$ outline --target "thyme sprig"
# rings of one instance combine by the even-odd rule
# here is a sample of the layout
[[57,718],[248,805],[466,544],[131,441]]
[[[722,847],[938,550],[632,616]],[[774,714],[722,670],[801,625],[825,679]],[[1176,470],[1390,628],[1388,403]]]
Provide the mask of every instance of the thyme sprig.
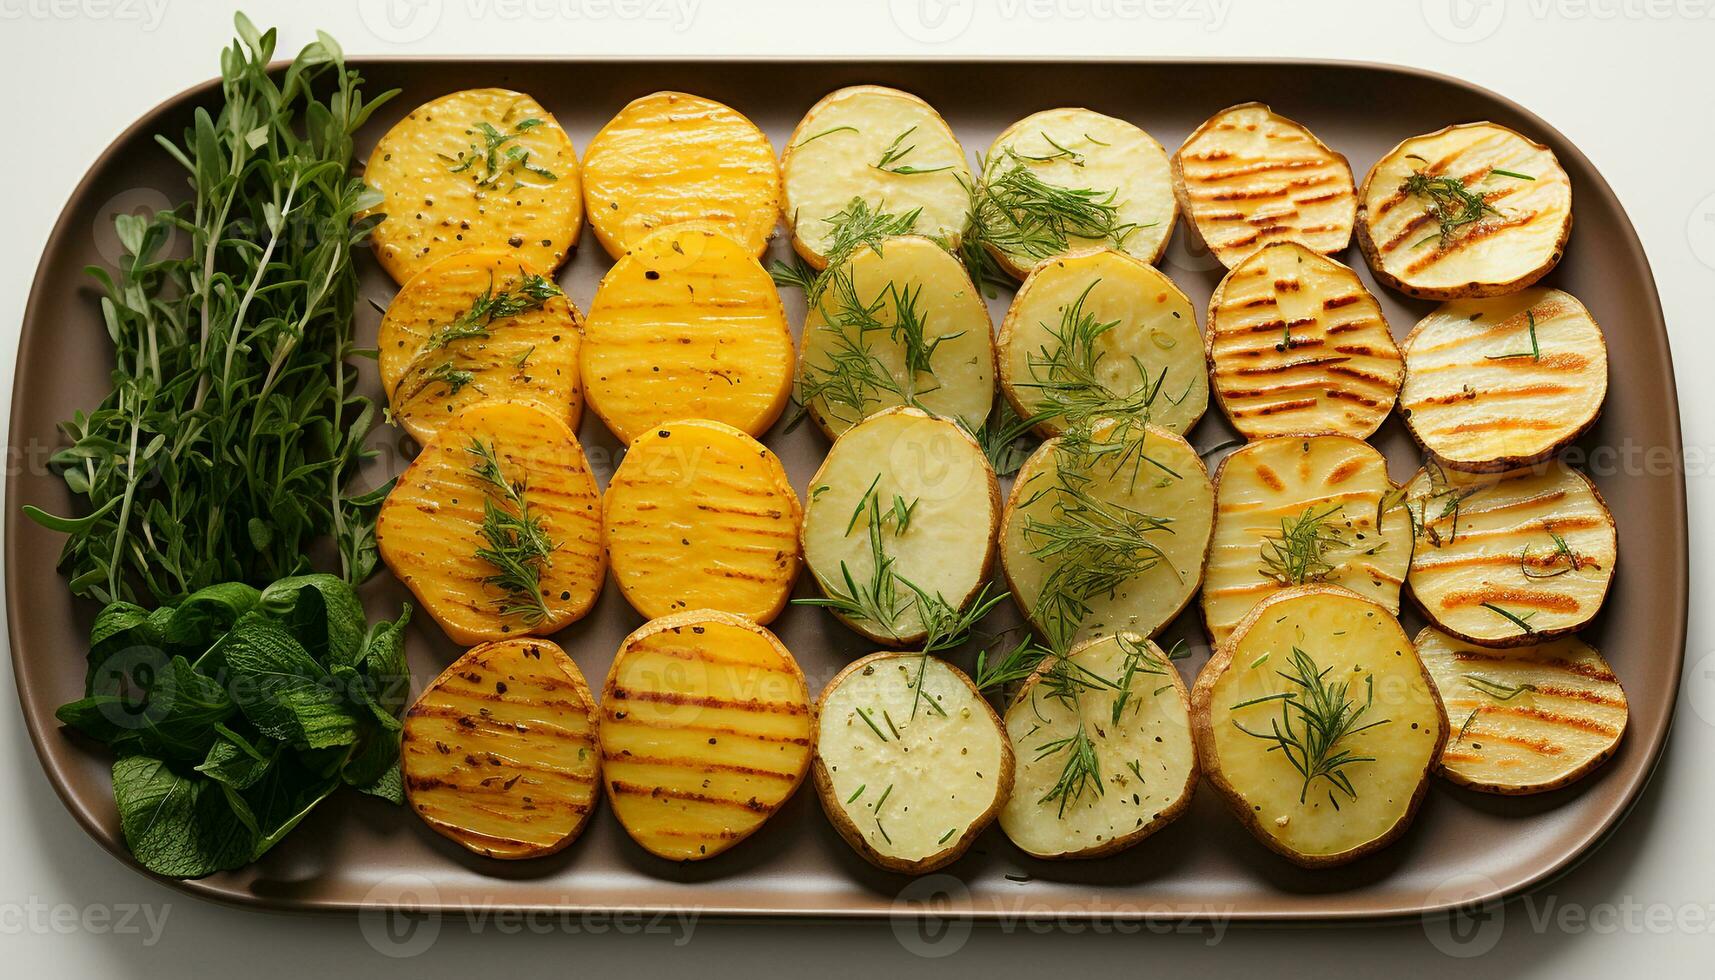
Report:
[[520,269],[520,281],[495,294],[492,276],[482,293],[455,319],[431,333],[425,344],[425,350],[434,350],[464,339],[490,337],[490,328],[495,322],[541,308],[550,298],[563,296],[563,292],[553,281],[535,273],[527,273]]
[[78,596],[159,606],[218,582],[266,582],[308,570],[310,544],[331,535],[345,579],[359,583],[377,566],[373,516],[389,487],[354,496],[345,489],[373,450],[364,448],[377,410],[358,390],[353,322],[358,277],[351,257],[382,217],[362,214],[382,203],[381,195],[353,176],[353,135],[395,92],[369,98],[333,38],[321,34],[280,71],[271,70],[278,37],[239,14],[236,41],[222,53],[220,94],[212,110],[198,108],[177,139],[157,135],[156,142],[185,172],[190,196],[180,205],[146,215],[116,214],[113,222],[123,254],[115,271],[91,269],[101,288],[100,310],[114,351],[110,391],[94,411],[76,413],[60,426],[70,443],[48,459],[85,510],[75,519],[24,507],[28,517],[67,537],[58,561]]
[[1266,732],[1249,729],[1233,718],[1234,727],[1249,736],[1272,742],[1269,751],[1280,751],[1302,778],[1300,802],[1304,802],[1316,780],[1325,780],[1333,787],[1328,798],[1338,810],[1333,790],[1337,790],[1353,801],[1358,795],[1347,768],[1358,764],[1375,761],[1375,757],[1359,755],[1341,743],[1360,733],[1390,723],[1390,719],[1363,721],[1373,705],[1373,674],[1365,674],[1365,697],[1361,703],[1349,696],[1349,680],[1328,681],[1332,667],[1320,668],[1309,654],[1294,645],[1287,669],[1275,671],[1293,687],[1285,692],[1242,701],[1232,706],[1232,711],[1259,704],[1277,701],[1281,712]]
[[484,487],[484,513],[480,531],[487,545],[476,552],[476,557],[496,569],[484,582],[498,587],[505,595],[495,602],[502,618],[520,617],[527,627],[538,625],[551,615],[540,586],[541,575],[550,565],[555,547],[539,517],[531,511],[524,482],[510,482],[503,473],[495,446],[473,438],[466,451],[476,460],[470,469]]
[[[485,121],[477,124],[477,139],[455,157],[443,157],[449,164],[449,171],[456,174],[474,172],[477,187],[496,187],[503,177],[514,176],[512,187],[517,188],[522,183],[515,178],[518,171],[526,172],[549,182],[557,182],[557,175],[530,162],[530,152],[515,142],[524,134],[545,124],[544,119],[533,117],[516,121],[506,132]],[[504,125],[510,118],[501,120]]]

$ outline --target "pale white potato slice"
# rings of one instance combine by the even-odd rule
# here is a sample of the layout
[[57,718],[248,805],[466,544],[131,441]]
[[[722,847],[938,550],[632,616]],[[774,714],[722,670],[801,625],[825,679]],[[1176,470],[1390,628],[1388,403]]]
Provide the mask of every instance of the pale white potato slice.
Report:
[[1232,106],[1214,115],[1193,132],[1172,158],[1174,190],[1191,228],[1220,263],[1231,269],[1261,246],[1279,241],[1296,241],[1321,254],[1342,252],[1349,243],[1356,212],[1354,178],[1347,158],[1326,146],[1303,125],[1274,112],[1265,104],[1255,102]]
[[1018,471],[1004,514],[1000,532],[1002,565],[1015,603],[1052,648],[1069,649],[1072,644],[1125,630],[1151,637],[1178,614],[1196,592],[1202,577],[1213,522],[1214,492],[1201,458],[1183,438],[1158,427],[1102,423],[1086,436],[1077,432],[1045,441]]
[[1416,636],[1416,647],[1444,702],[1452,734],[1440,758],[1440,773],[1452,782],[1471,789],[1506,795],[1523,795],[1560,789],[1591,773],[1611,756],[1627,728],[1628,701],[1618,679],[1600,653],[1572,635],[1532,646],[1500,651],[1465,643],[1429,627]]
[[956,860],[993,820],[1012,789],[1014,764],[1012,748],[994,711],[962,672],[937,657],[911,653],[877,653],[853,662],[829,683],[818,703],[813,776],[824,811],[842,837],[865,859],[886,870],[912,874],[931,872]]
[[1580,629],[1597,614],[1614,574],[1617,540],[1614,522],[1599,492],[1583,474],[1559,462],[1507,475],[1473,475],[1445,469],[1431,462],[1406,485],[1407,507],[1418,534],[1408,580],[1413,597],[1434,625],[1463,640],[1493,647],[1525,646]]
[[801,532],[803,556],[824,597],[852,599],[868,594],[888,595],[892,600],[855,607],[843,603],[827,607],[849,627],[872,640],[890,645],[909,645],[925,638],[923,603],[938,598],[954,609],[961,609],[988,579],[1001,506],[997,479],[982,449],[961,426],[914,409],[896,408],[877,413],[845,433],[834,444],[810,484]]
[[1343,588],[1319,585],[1299,587],[1273,595],[1255,607],[1203,669],[1192,692],[1193,725],[1201,763],[1235,815],[1262,843],[1299,865],[1316,868],[1346,863],[1391,843],[1407,828],[1426,789],[1429,774],[1448,737],[1447,722],[1434,686],[1397,619],[1381,606]]
[[[1171,169],[1165,149],[1147,132],[1128,122],[1084,108],[1059,108],[1038,112],[1019,120],[998,136],[986,156],[980,207],[989,251],[1010,274],[1021,279],[1039,262],[1070,250],[1091,246],[1116,248],[1151,264],[1161,260],[1178,218],[1178,205],[1173,192]],[[1079,227],[1066,228],[1067,234],[1045,238],[1038,234],[1021,236],[1035,244],[1020,243],[1018,234],[997,233],[990,206],[1021,200],[1013,193],[1019,168],[1052,187],[1095,192],[1089,199],[1107,210],[1104,220],[1106,235],[1078,235]],[[1026,228],[1040,228],[1041,212],[1029,209],[1009,209]],[[1002,222],[999,227],[1008,231],[1013,223]]]
[[994,395],[995,358],[993,333],[987,307],[959,260],[932,240],[904,235],[859,250],[823,275],[807,313],[797,373],[798,398],[825,433],[834,438],[881,409],[908,404],[978,429],[988,416]]
[[1060,433],[1068,424],[1147,408],[1149,421],[1179,435],[1189,431],[1202,416],[1208,404],[1208,380],[1202,355],[1202,343],[1190,299],[1164,274],[1143,260],[1109,249],[1080,250],[1042,262],[1030,273],[1014,298],[1002,326],[998,343],[1002,390],[1021,419],[1049,410],[1058,413],[1036,426],[1044,437]]
[[1492,122],[1455,125],[1401,142],[1372,168],[1359,191],[1357,238],[1377,280],[1411,296],[1429,300],[1502,295],[1532,285],[1558,263],[1570,234],[1573,216],[1570,179],[1548,147]]
[[1452,301],[1421,320],[1404,342],[1406,374],[1400,393],[1401,412],[1418,443],[1448,466],[1466,470],[1501,471],[1545,460],[1589,429],[1599,415],[1608,386],[1607,353],[1603,333],[1587,309],[1573,295],[1557,289],[1532,288],[1498,298]]
[[[1092,858],[1110,855],[1135,844],[1177,818],[1188,807],[1200,773],[1190,728],[1188,691],[1170,659],[1156,644],[1136,633],[1121,633],[1082,644],[1068,653],[1069,665],[1057,667],[1053,657],[1023,686],[1006,712],[1005,721],[1015,760],[1014,789],[999,817],[1003,830],[1022,851],[1040,858]],[[1096,753],[1096,779],[1072,793],[1058,791],[1071,751],[1080,746],[1079,730]],[[1078,689],[1075,684],[1095,678],[1106,687]]]
[[1344,435],[1362,439],[1374,433],[1392,409],[1403,375],[1402,359],[1379,304],[1349,267],[1294,242],[1276,242],[1253,252],[1221,281],[1210,300],[1206,354],[1217,399],[1235,428],[1249,440],[1280,435]]
[[782,159],[785,219],[795,251],[818,270],[827,264],[839,216],[858,198],[873,210],[897,216],[918,212],[911,231],[956,245],[966,226],[970,209],[970,171],[961,145],[944,119],[927,103],[910,93],[873,84],[843,88],[827,95],[809,110],[788,140]]
[[[1258,601],[1292,586],[1321,583],[1343,586],[1380,604],[1396,616],[1414,541],[1409,520],[1396,512],[1390,521],[1382,513],[1385,500],[1394,489],[1383,454],[1361,440],[1339,435],[1308,438],[1280,437],[1251,443],[1226,456],[1217,472],[1215,528],[1202,595],[1205,624],[1212,641],[1220,644]],[[1376,527],[1378,515],[1384,516],[1381,530]]]

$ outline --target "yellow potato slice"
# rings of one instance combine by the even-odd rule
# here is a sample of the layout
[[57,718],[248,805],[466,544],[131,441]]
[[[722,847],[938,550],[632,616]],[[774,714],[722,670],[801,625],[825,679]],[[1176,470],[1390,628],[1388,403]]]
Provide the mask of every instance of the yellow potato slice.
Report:
[[1207,356],[1214,389],[1222,407],[1235,428],[1249,440],[1284,435],[1343,435],[1361,439],[1372,436],[1392,409],[1403,378],[1402,358],[1380,306],[1351,268],[1294,242],[1278,242],[1260,248],[1234,267],[1217,287],[1210,301]]
[[1382,453],[1360,440],[1338,435],[1309,438],[1275,438],[1254,442],[1231,453],[1217,470],[1215,530],[1202,596],[1205,625],[1213,642],[1222,643],[1256,603],[1272,594],[1297,585],[1322,583],[1343,586],[1398,614],[1401,588],[1413,553],[1411,521],[1396,513],[1378,530],[1376,523],[1393,488]]
[[1346,863],[1391,843],[1406,830],[1426,790],[1429,773],[1448,738],[1447,722],[1434,686],[1397,619],[1380,605],[1339,587],[1320,585],[1282,591],[1259,603],[1206,664],[1192,692],[1193,726],[1202,765],[1236,817],[1265,845],[1303,867],[1320,868]]
[[[1027,247],[1004,236],[998,245],[991,228],[989,251],[1010,274],[1021,280],[1041,261],[1069,251],[1095,247],[1112,247],[1151,265],[1162,258],[1179,216],[1166,149],[1147,132],[1128,122],[1083,108],[1059,108],[1037,112],[1018,121],[997,137],[985,158],[983,200],[1000,204],[1022,200],[1007,190],[1019,169],[1054,187],[1096,192],[1093,202],[1112,211],[1104,223],[1109,234],[1091,237],[1070,232],[1057,244],[1032,234],[1035,244]],[[1025,208],[1016,220],[1032,226],[1042,215]],[[984,221],[992,219],[984,204]]]
[[653,620],[626,637],[610,669],[602,697],[601,745],[604,785],[614,812],[631,838],[652,854],[674,860],[701,860],[720,854],[754,832],[793,795],[806,773],[813,749],[813,720],[804,676],[789,651],[766,629],[740,616],[709,610],[693,610]]
[[1207,408],[1209,388],[1200,335],[1190,300],[1167,276],[1143,260],[1109,249],[1081,250],[1044,261],[1031,272],[1015,296],[1000,330],[999,355],[1003,393],[1021,419],[1046,411],[1059,412],[1036,427],[1045,438],[1065,430],[1069,415],[1075,422],[1147,408],[1150,422],[1179,435],[1189,431]]
[[588,316],[582,360],[583,381],[589,404],[618,438],[628,443],[659,423],[687,418],[704,418],[729,424],[755,437],[767,431],[783,410],[792,386],[793,345],[780,299],[771,279],[747,248],[709,229],[682,226],[661,230],[643,240],[614,265],[602,279]]
[[769,139],[744,115],[719,102],[682,92],[662,91],[632,101],[599,131],[585,150],[583,175],[585,204],[590,223],[603,247],[616,259],[656,229],[689,222],[704,223],[761,256],[779,219],[781,203],[780,170]]
[[[601,499],[580,444],[564,422],[532,406],[518,403],[488,403],[469,408],[447,423],[404,472],[382,506],[375,527],[380,556],[452,640],[465,645],[520,636],[551,634],[583,616],[593,604],[605,580],[605,556],[601,546]],[[494,558],[508,558],[534,572],[536,588],[528,588],[528,576],[496,581],[503,571]],[[522,516],[536,525],[546,549],[518,548],[520,540],[534,537],[517,526]],[[504,486],[492,479],[494,465]],[[521,515],[519,497],[529,512]]]
[[815,782],[824,812],[845,841],[866,860],[886,870],[909,874],[924,874],[957,861],[995,817],[1013,787],[1013,752],[996,714],[965,674],[936,656],[887,652],[864,657],[848,666],[831,681],[818,700]]
[[401,748],[407,804],[430,828],[478,854],[499,859],[529,858],[555,853],[578,838],[594,808],[599,790],[600,758],[596,748],[596,702],[575,662],[559,646],[541,639],[515,639],[485,644],[469,651],[446,669],[421,695],[405,716]]
[[1436,627],[1467,641],[1494,647],[1526,646],[1583,628],[1599,611],[1614,574],[1617,540],[1614,522],[1598,491],[1584,475],[1559,462],[1506,475],[1482,476],[1445,469],[1431,462],[1406,485],[1407,507],[1418,534],[1407,582],[1416,601]]
[[1405,340],[1406,378],[1400,393],[1401,410],[1416,440],[1448,466],[1462,470],[1502,471],[1547,459],[1589,429],[1599,415],[1608,386],[1607,353],[1603,333],[1587,309],[1573,295],[1557,289],[1533,288],[1500,297],[1449,302],[1422,320]]
[[1490,121],[1452,126],[1403,141],[1373,166],[1359,192],[1357,238],[1377,280],[1414,297],[1439,300],[1503,295],[1532,285],[1558,263],[1570,234],[1573,214],[1570,181],[1551,149]]
[[[1051,657],[1019,692],[1006,712],[1005,723],[1015,759],[1014,789],[999,817],[1003,830],[1022,851],[1039,858],[1093,858],[1111,855],[1134,845],[1179,817],[1188,807],[1200,774],[1190,727],[1188,691],[1168,656],[1154,643],[1137,634],[1124,632],[1082,644],[1070,651],[1066,668]],[[1098,779],[1070,794],[1058,789],[1072,753],[1086,742],[1094,749]]]
[[1162,428],[1099,424],[1086,440],[1059,436],[1044,442],[1018,471],[1004,514],[999,538],[1003,568],[1015,603],[1052,647],[1069,650],[1071,644],[1127,630],[1151,637],[1182,611],[1201,583],[1214,518],[1214,490],[1200,456],[1184,439]]
[[446,255],[471,247],[501,249],[550,276],[575,250],[583,222],[583,202],[578,158],[571,142],[552,115],[527,94],[497,88],[463,90],[426,103],[406,116],[378,141],[365,170],[364,181],[385,197],[371,212],[387,215],[371,236],[377,258],[395,281],[402,284]]
[[1452,782],[1479,791],[1513,795],[1546,792],[1569,785],[1596,769],[1612,755],[1628,724],[1628,702],[1618,679],[1598,652],[1571,635],[1539,645],[1499,651],[1469,644],[1427,627],[1416,637],[1416,646],[1444,702],[1452,735],[1440,758],[1440,772]]
[[604,537],[614,578],[629,603],[648,619],[688,609],[719,609],[766,624],[781,612],[790,593],[800,565],[799,529],[803,514],[779,458],[748,435],[726,424],[702,420],[679,420],[644,433],[630,446],[609,484],[604,499]]
[[928,103],[909,93],[873,84],[838,89],[817,102],[797,125],[784,150],[782,164],[785,220],[796,252],[817,269],[825,267],[833,246],[838,216],[859,199],[871,210],[901,217],[917,212],[910,231],[957,246],[969,218],[971,176],[961,145],[944,119]]
[[1316,253],[1331,255],[1346,250],[1357,212],[1354,178],[1347,158],[1329,148],[1303,125],[1274,112],[1266,104],[1250,102],[1219,111],[1193,132],[1172,158],[1174,190],[1191,228],[1220,263],[1232,269],[1263,245],[1295,240]]
[[826,274],[807,313],[797,378],[799,399],[826,434],[835,438],[878,410],[908,404],[980,429],[993,402],[995,365],[994,342],[987,306],[958,259],[930,239],[908,236],[888,239],[872,248],[861,248]]
[[513,256],[493,250],[472,250],[445,257],[414,276],[398,293],[383,316],[378,335],[379,369],[393,418],[422,444],[428,442],[457,412],[485,401],[531,402],[575,429],[581,416],[582,394],[578,366],[582,318],[557,286]]
[[[891,645],[913,645],[926,637],[922,599],[910,585],[958,610],[964,608],[987,581],[1000,514],[999,483],[982,449],[961,426],[914,409],[895,408],[875,414],[838,438],[811,482],[802,533],[804,556],[823,596],[850,598],[876,594],[892,596],[894,601],[868,604],[865,616],[834,605],[829,609],[851,628],[874,641]],[[888,558],[884,582],[877,583],[877,547]]]

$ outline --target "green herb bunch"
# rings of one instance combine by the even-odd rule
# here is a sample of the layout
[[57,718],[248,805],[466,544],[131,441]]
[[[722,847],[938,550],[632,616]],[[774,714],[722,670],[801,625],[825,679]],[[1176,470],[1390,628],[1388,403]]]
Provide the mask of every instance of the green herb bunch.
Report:
[[[117,271],[91,270],[105,291],[100,307],[114,347],[113,390],[98,408],[61,424],[71,444],[51,457],[72,492],[88,502],[86,516],[62,519],[28,507],[30,517],[69,536],[60,559],[74,593],[107,602],[168,603],[219,582],[264,582],[307,570],[306,549],[315,538],[334,536],[344,579],[360,582],[377,564],[372,520],[386,489],[351,497],[344,489],[370,451],[362,447],[376,417],[373,403],[356,393],[352,317],[358,282],[351,258],[381,216],[356,217],[383,199],[351,175],[353,134],[392,93],[366,100],[335,41],[323,34],[276,77],[268,71],[277,36],[259,32],[241,13],[236,20],[239,40],[222,54],[221,106],[214,114],[200,107],[180,141],[156,140],[185,170],[192,197],[174,210],[114,219],[125,254]],[[168,245],[176,237],[190,246],[182,258]]]
[[150,610],[124,600],[111,603],[98,614],[92,630],[85,698],[61,706],[56,716],[66,725],[107,745],[118,757],[113,767],[114,792],[123,836],[140,864],[158,874],[186,879],[251,863],[272,848],[324,799],[343,785],[398,803],[402,802],[399,714],[411,694],[402,636],[410,613],[369,626],[353,586],[330,574],[285,578],[260,591],[245,583],[222,583],[199,590],[179,603]]

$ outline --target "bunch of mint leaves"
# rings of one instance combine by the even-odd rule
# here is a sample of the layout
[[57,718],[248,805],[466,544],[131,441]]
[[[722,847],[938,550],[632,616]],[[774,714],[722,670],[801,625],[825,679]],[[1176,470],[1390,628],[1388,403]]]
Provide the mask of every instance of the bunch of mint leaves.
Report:
[[58,709],[60,722],[107,745],[118,757],[113,768],[114,792],[125,841],[141,865],[166,877],[193,878],[251,863],[270,849],[342,784],[400,804],[404,793],[399,765],[401,712],[410,695],[403,634],[411,609],[405,606],[397,620],[369,624],[354,588],[335,575],[312,574],[282,579],[260,590],[243,583],[216,584],[193,593],[177,604],[149,610],[122,600],[105,606],[92,627],[85,697]]

